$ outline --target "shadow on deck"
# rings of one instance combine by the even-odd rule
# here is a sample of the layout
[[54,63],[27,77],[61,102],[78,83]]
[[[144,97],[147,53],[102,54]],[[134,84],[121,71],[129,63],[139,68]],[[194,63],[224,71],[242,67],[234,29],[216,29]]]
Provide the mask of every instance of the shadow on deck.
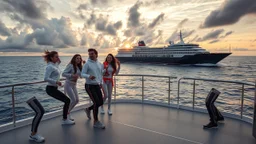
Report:
[[[39,133],[46,138],[45,143],[54,144],[132,144],[137,144],[141,143],[150,144],[209,144],[239,144],[243,143],[250,144],[255,144],[256,141],[252,135],[252,125],[241,121],[228,118],[226,118],[224,122],[220,123],[218,129],[203,130],[203,124],[208,123],[209,118],[206,114],[174,109],[158,106],[143,104],[118,104],[113,104],[112,106],[113,116],[99,114],[99,119],[106,125],[106,129],[102,130],[93,128],[93,120],[88,120],[83,110],[75,111],[72,116],[75,118],[76,124],[71,126],[61,126],[61,117],[57,117],[49,120],[42,121],[39,127]],[[31,125],[29,125],[0,134],[0,138],[1,144],[18,144],[35,143],[28,140],[30,132]]]

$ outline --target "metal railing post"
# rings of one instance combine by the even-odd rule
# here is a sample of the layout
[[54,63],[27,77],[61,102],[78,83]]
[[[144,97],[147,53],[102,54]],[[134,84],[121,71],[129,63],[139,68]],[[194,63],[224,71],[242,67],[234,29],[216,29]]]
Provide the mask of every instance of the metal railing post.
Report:
[[177,99],[177,106],[179,109],[179,100],[180,96],[179,98],[180,90],[180,83],[181,77],[178,81],[178,86]]
[[255,139],[256,137],[256,79],[255,81],[255,88],[254,93],[255,91],[254,98],[254,109],[253,122],[253,130],[252,128],[253,131],[253,135]]
[[171,81],[170,80],[170,76],[168,79],[168,105],[170,105],[170,85]]
[[144,76],[142,76],[142,103],[144,103]]
[[114,100],[116,103],[116,85],[117,87],[116,82],[116,77],[114,77]]
[[241,119],[243,119],[243,112],[244,98],[244,84],[242,84],[242,91],[241,104]]
[[197,80],[194,80],[193,87],[193,105],[192,103],[193,107],[193,111],[194,110],[195,102],[195,81]]
[[14,92],[15,94],[14,90],[14,86],[12,86],[12,107],[13,121],[13,126],[16,127],[16,118],[15,105],[15,99]]

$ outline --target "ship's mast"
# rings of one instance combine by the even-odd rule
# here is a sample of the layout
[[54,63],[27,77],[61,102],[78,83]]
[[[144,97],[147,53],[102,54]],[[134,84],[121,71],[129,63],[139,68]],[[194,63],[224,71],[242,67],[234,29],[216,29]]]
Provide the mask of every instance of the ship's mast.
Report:
[[180,29],[180,44],[185,44],[183,40],[182,33]]

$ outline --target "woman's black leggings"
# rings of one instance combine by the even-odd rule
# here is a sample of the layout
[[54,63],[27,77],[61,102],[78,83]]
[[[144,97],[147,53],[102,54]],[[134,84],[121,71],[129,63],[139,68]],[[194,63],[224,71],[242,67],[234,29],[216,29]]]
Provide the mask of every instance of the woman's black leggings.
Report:
[[89,110],[93,110],[93,114],[95,122],[96,121],[98,121],[98,109],[102,104],[103,106],[103,99],[102,95],[101,88],[99,85],[95,85],[85,84],[85,89],[88,94],[90,98],[93,102],[93,105],[88,108]]
[[58,88],[54,86],[46,86],[46,91],[48,95],[54,98],[63,102],[64,102],[63,111],[63,119],[67,119],[67,116],[70,103],[70,100],[65,94],[58,90]]
[[30,99],[27,102],[28,105],[33,109],[36,114],[33,120],[32,125],[31,132],[35,132],[36,133],[40,122],[45,112],[44,108],[42,106],[38,100],[34,97]]

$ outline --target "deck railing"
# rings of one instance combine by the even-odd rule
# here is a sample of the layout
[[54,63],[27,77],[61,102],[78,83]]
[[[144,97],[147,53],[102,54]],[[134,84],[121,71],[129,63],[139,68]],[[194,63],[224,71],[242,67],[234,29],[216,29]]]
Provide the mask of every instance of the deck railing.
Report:
[[[114,89],[114,102],[118,102],[117,99],[118,94],[117,93],[117,85],[118,81],[117,80],[121,77],[137,77],[141,78],[141,103],[146,103],[147,101],[144,96],[145,96],[145,82],[144,84],[145,79],[150,78],[148,77],[155,78],[161,78],[166,79],[166,82],[168,86],[167,95],[168,103],[162,105],[173,107],[180,108],[181,104],[180,103],[180,92],[183,87],[182,88],[181,81],[184,80],[192,80],[193,82],[193,95],[192,106],[192,110],[196,111],[195,108],[195,94],[196,82],[199,81],[206,81],[214,83],[220,83],[218,82],[225,83],[230,83],[240,85],[242,90],[241,93],[241,101],[240,108],[241,106],[240,113],[240,120],[244,121],[243,116],[244,98],[245,86],[252,86],[255,88],[254,91],[254,96],[256,99],[256,83],[245,82],[237,81],[219,80],[213,79],[193,78],[188,77],[184,77],[177,79],[177,77],[171,76],[150,75],[124,74],[120,74],[120,75],[114,77],[115,84]],[[38,82],[23,83],[7,85],[4,85],[0,86],[0,89],[5,88],[11,88],[12,100],[12,123],[15,128],[16,125],[16,121],[17,123],[16,117],[16,113],[15,108],[16,110],[15,92],[15,88],[17,87],[29,85],[42,84],[47,82],[41,81],[36,81]],[[172,89],[171,84],[174,81],[178,82],[177,83],[177,96],[175,96],[175,99],[177,99],[177,104],[171,104],[171,96],[170,92],[173,88]],[[252,118],[250,122],[251,124],[252,122]],[[62,81],[66,79],[61,79]],[[0,124],[0,128],[1,130],[1,126]]]

